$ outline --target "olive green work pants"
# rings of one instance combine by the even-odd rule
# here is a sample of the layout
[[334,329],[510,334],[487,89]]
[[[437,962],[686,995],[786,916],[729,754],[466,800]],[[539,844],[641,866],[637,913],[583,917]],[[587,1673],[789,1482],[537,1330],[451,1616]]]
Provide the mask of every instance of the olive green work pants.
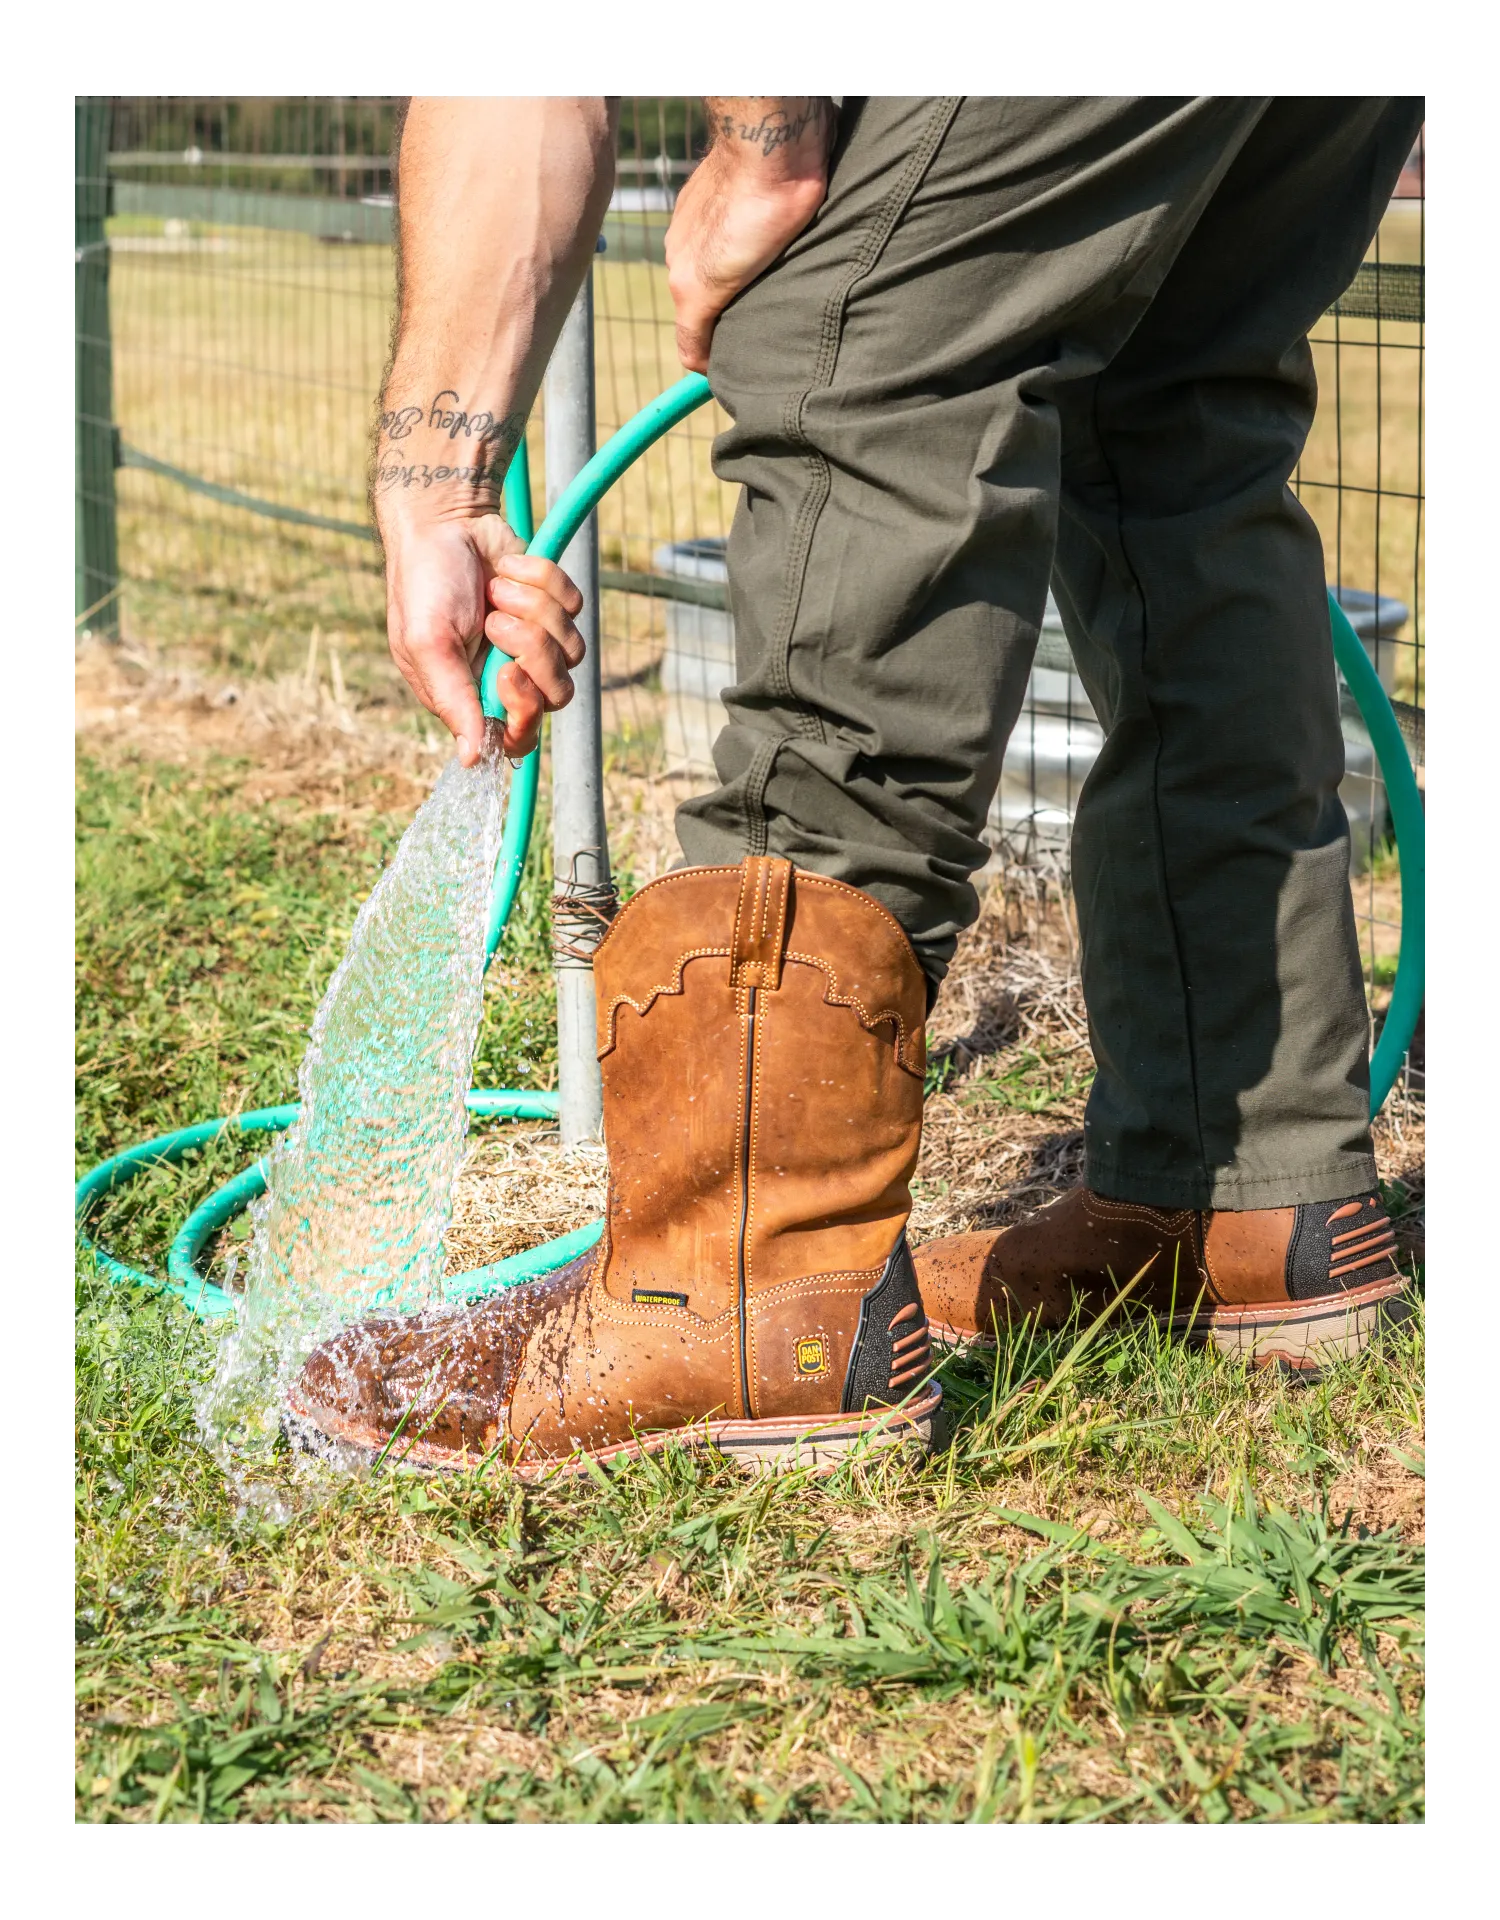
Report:
[[678,835],[690,863],[716,863],[767,850],[866,890],[895,912],[934,982],[978,908],[972,876],[988,857],[980,836],[1026,687],[1051,576],[1080,673],[1107,735],[1076,807],[1072,868],[1096,1075],[1085,1122],[1088,1184],[1113,1197],[1161,1206],[1255,1208],[1351,1196],[1375,1185],[1368,1119],[1368,1023],[1348,881],[1349,831],[1337,790],[1344,766],[1320,537],[1288,487],[1317,399],[1307,331],[1355,276],[1422,119],[1419,100],[872,98],[844,102],[825,204],[807,230],[720,318],[709,377],[733,424],[715,443],[716,472],[743,487],[728,548],[738,674],[714,753],[721,786],[680,809]]

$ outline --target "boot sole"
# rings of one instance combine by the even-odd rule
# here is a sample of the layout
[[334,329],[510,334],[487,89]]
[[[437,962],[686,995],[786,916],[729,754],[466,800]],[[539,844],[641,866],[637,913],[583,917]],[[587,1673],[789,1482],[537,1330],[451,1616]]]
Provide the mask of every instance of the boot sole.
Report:
[[[1270,1367],[1306,1378],[1316,1377],[1327,1365],[1359,1355],[1383,1329],[1405,1320],[1412,1310],[1412,1297],[1404,1278],[1383,1279],[1343,1293],[1294,1302],[1276,1302],[1244,1307],[1219,1306],[1174,1316],[1164,1322],[1171,1335],[1194,1345],[1212,1345],[1254,1368]],[[930,1338],[935,1346],[952,1350],[995,1350],[995,1337],[966,1331],[929,1319]]]
[[786,1471],[804,1467],[825,1475],[853,1456],[906,1447],[925,1456],[932,1448],[934,1423],[943,1395],[935,1383],[919,1399],[858,1415],[795,1419],[711,1420],[558,1458],[499,1463],[497,1455],[454,1451],[417,1438],[406,1444],[346,1418],[327,1414],[317,1416],[289,1395],[283,1407],[283,1429],[292,1445],[345,1469],[370,1468],[384,1458],[389,1465],[429,1472],[470,1473],[493,1459],[507,1473],[527,1482],[588,1476],[593,1465],[661,1453],[672,1447],[718,1451],[748,1472]]

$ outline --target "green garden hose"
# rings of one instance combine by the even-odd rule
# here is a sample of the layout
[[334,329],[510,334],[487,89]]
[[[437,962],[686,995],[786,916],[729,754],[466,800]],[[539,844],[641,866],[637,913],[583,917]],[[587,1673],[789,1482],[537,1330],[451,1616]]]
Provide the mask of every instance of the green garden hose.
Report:
[[[165,1279],[115,1258],[92,1243],[84,1229],[102,1199],[150,1167],[175,1163],[228,1133],[272,1134],[291,1126],[300,1109],[291,1104],[201,1122],[134,1145],[88,1171],[74,1189],[79,1243],[109,1281],[169,1292],[206,1319],[234,1312],[234,1298],[200,1273],[198,1262],[215,1234],[265,1191],[266,1160],[259,1160],[212,1193],[186,1219],[169,1249]],[[1419,1016],[1423,997],[1424,814],[1420,795],[1397,721],[1363,646],[1330,594],[1330,614],[1336,660],[1365,720],[1387,789],[1401,860],[1402,942],[1392,999],[1371,1066],[1371,1113],[1379,1111],[1399,1072]],[[600,498],[647,448],[710,397],[708,381],[694,373],[677,382],[622,427],[578,474],[533,536],[529,472],[524,439],[507,476],[503,498],[507,521],[533,553],[557,561]],[[534,749],[513,772],[487,923],[486,962],[497,950],[518,894],[535,815],[540,753]],[[450,1296],[473,1299],[554,1270],[596,1243],[604,1223],[596,1221],[526,1252],[451,1278]],[[476,1118],[556,1119],[558,1095],[539,1091],[471,1089],[465,1100]],[[508,657],[491,649],[481,676],[481,703],[488,718],[504,718],[498,677]]]
[[1335,660],[1365,722],[1385,785],[1399,854],[1401,894],[1401,938],[1396,977],[1382,1030],[1370,1066],[1372,1117],[1380,1111],[1399,1074],[1420,1017],[1425,991],[1425,814],[1423,800],[1397,719],[1374,666],[1337,599],[1328,595]]

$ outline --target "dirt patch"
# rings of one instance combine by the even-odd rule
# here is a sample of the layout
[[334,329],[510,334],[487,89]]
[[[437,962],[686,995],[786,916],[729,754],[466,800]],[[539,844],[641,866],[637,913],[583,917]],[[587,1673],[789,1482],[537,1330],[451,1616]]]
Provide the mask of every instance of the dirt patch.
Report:
[[[453,747],[445,729],[420,709],[389,662],[362,652],[357,686],[346,678],[337,645],[310,642],[302,670],[266,677],[232,677],[216,671],[192,650],[164,651],[91,639],[76,647],[75,738],[81,750],[192,766],[219,757],[249,762],[240,793],[248,806],[284,801],[349,820],[371,811],[409,817],[426,798]],[[665,872],[680,856],[673,823],[677,806],[705,783],[679,775],[642,775],[610,769],[607,796],[609,842],[615,872],[633,889]],[[549,770],[544,749],[541,820],[547,819]]]
[[1376,1453],[1330,1487],[1328,1495],[1329,1516],[1340,1523],[1347,1512],[1352,1529],[1371,1534],[1395,1529],[1410,1544],[1425,1545],[1425,1473],[1413,1469],[1424,1465],[1425,1441],[1421,1432],[1403,1436],[1404,1444]]
[[78,646],[75,681],[75,739],[86,750],[188,765],[219,757],[250,761],[242,792],[248,805],[293,798],[313,810],[346,813],[370,806],[385,812],[411,813],[425,799],[450,749],[446,734],[395,689],[372,696],[353,695],[335,666],[338,653],[310,647],[306,671],[268,678],[237,680],[215,676],[186,656],[168,657],[131,646],[94,640]]

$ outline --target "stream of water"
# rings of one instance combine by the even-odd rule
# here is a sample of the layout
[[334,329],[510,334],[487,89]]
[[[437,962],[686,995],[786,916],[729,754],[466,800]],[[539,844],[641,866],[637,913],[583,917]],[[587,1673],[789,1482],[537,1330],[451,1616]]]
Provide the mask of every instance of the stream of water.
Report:
[[236,1480],[275,1448],[283,1394],[313,1347],[342,1325],[378,1309],[410,1310],[440,1299],[445,1235],[469,1121],[465,1105],[482,1007],[487,906],[503,824],[510,769],[498,752],[488,750],[471,770],[450,760],[355,921],[348,948],[318,1008],[299,1073],[300,1116],[269,1155],[267,1190],[252,1209],[248,1263],[234,1324],[223,1337],[213,1378],[200,1393],[197,1410],[204,1439]]

